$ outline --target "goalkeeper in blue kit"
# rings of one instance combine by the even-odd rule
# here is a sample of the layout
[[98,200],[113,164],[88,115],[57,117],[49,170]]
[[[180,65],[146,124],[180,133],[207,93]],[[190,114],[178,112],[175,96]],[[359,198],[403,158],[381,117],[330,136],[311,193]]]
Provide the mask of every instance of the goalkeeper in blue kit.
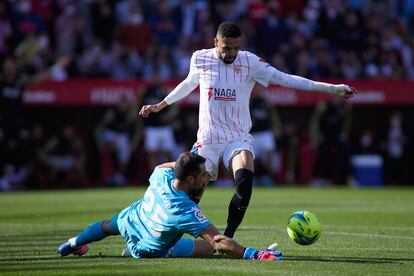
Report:
[[[81,256],[87,253],[89,249],[88,244],[92,242],[99,241],[108,236],[122,235],[127,245],[122,255],[137,258],[179,257],[207,257],[213,255],[215,251],[222,252],[234,257],[255,260],[282,260],[282,253],[273,249],[257,250],[251,247],[246,248],[240,245],[233,239],[221,234],[218,230],[206,217],[197,205],[210,179],[205,167],[205,159],[199,155],[191,153],[182,153],[175,162],[167,163],[157,166],[149,179],[150,184],[145,193],[143,198],[133,203],[111,219],[101,221],[90,225],[77,236],[70,239],[59,247],[57,251],[62,257],[71,254]],[[187,238],[182,238],[183,234],[188,234],[196,238],[201,237],[202,239],[195,240]]]

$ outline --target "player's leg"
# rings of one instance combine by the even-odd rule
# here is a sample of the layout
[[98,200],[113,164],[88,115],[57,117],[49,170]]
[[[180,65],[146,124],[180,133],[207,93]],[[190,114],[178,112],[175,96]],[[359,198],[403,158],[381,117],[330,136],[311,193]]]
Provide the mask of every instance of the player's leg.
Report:
[[181,238],[173,247],[172,246],[165,257],[207,257],[213,255],[215,251],[211,245],[207,241],[203,240],[194,240],[186,238]]
[[243,139],[229,144],[224,153],[223,158],[224,163],[227,168],[231,168],[236,186],[236,191],[229,205],[228,213],[227,226],[224,233],[227,236],[232,238],[236,230],[241,223],[243,219],[251,198],[253,181],[254,163],[254,157],[251,142],[249,139]]
[[100,221],[90,225],[85,229],[77,236],[69,239],[68,241],[64,243],[58,248],[57,252],[61,254],[62,257],[67,255],[72,254],[80,256],[86,254],[89,249],[88,246],[89,243],[99,241],[107,237],[107,236],[118,235],[120,234],[117,223],[118,214],[111,219]]
[[[197,142],[192,146],[191,152],[200,155],[206,159],[205,166],[206,166],[206,170],[210,175],[210,179],[209,186],[213,182],[215,182],[217,178],[220,158],[223,153],[225,148],[224,144],[214,145],[203,145]],[[198,204],[204,192],[200,196],[196,198],[192,197],[191,199],[197,204]]]

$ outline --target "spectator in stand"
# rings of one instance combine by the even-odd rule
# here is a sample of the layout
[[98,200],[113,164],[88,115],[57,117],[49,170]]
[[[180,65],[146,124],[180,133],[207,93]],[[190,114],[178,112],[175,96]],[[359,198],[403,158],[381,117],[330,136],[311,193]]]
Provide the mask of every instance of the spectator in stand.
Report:
[[80,54],[84,49],[86,37],[86,20],[80,15],[79,11],[79,7],[76,3],[78,2],[67,2],[65,6],[63,7],[63,11],[57,16],[55,24],[56,53],[57,55],[68,54],[72,55],[76,54]]
[[45,25],[42,19],[39,15],[32,11],[32,5],[30,0],[22,0],[18,1],[13,1],[10,5],[10,15],[11,13],[10,20],[11,20],[14,33],[14,37],[16,45],[23,41],[25,37],[28,33],[45,31]]
[[193,36],[199,36],[197,22],[197,18],[199,17],[199,13],[201,9],[207,9],[205,3],[199,2],[192,0],[183,0],[177,11],[180,21],[179,20],[180,34],[186,39],[192,39]]
[[297,53],[295,62],[294,69],[295,74],[303,76],[307,78],[314,78],[319,75],[316,69],[314,65],[313,67],[314,62],[312,62],[312,60],[308,52],[304,50],[303,50]]
[[[270,5],[267,11],[267,16],[261,21],[257,25],[254,40],[256,44],[256,48],[259,53],[266,58],[270,58],[273,53],[275,48],[283,44],[287,44],[291,37],[291,30],[284,20],[285,19],[278,17],[278,13],[277,6]],[[273,1],[269,2],[272,3]]]
[[341,48],[341,45],[338,45],[338,34],[340,30],[341,20],[345,12],[345,8],[346,4],[342,1],[331,0],[327,0],[321,7],[321,9],[319,13],[318,22],[319,27],[316,35],[323,37],[329,41],[334,45]]
[[[309,55],[307,51],[306,37],[301,33],[297,31],[295,31],[290,34],[291,35],[290,39],[289,44],[283,43],[280,47],[283,51],[286,57],[286,61],[288,65],[292,72],[301,71],[308,71],[310,68],[310,59]],[[308,72],[304,72],[302,73],[308,74]]]
[[178,17],[172,3],[166,0],[161,0],[157,2],[155,10],[149,16],[148,21],[155,36],[160,44],[165,46],[168,48],[172,48],[177,45],[180,32],[179,28]]
[[31,8],[32,12],[38,15],[41,19],[44,22],[46,31],[49,37],[53,32],[54,16],[54,0],[40,0],[42,1],[31,0]]
[[253,25],[255,26],[261,21],[266,18],[267,14],[267,8],[266,4],[264,0],[250,0],[252,1],[248,1],[247,7],[247,11],[246,12]]
[[79,69],[80,73],[84,76],[97,77],[109,77],[114,61],[111,51],[105,48],[101,40],[96,39],[90,47],[86,48],[82,56],[78,59],[79,65]]
[[111,45],[113,41],[115,30],[116,25],[116,21],[112,1],[106,0],[93,1],[90,5],[90,11],[92,19],[91,21],[91,25],[94,35],[103,42],[105,47],[107,47]]
[[129,13],[128,20],[124,21],[124,23],[119,26],[116,37],[117,37],[117,40],[120,44],[132,49],[136,50],[138,54],[142,57],[146,55],[148,48],[150,48],[153,42],[153,33],[151,32],[150,25],[146,23],[142,9],[137,2],[130,2],[129,5],[130,8]]
[[317,76],[321,78],[338,78],[340,75],[340,70],[334,56],[330,53],[331,51],[322,44],[324,44],[322,40],[314,40],[312,43],[312,50],[314,54],[315,62],[315,68]]
[[285,58],[282,54],[278,53],[276,53],[271,57],[270,64],[276,68],[279,68],[279,70],[286,73],[290,73],[290,71],[286,64]]
[[156,74],[162,81],[166,81],[172,79],[176,76],[177,72],[174,72],[174,63],[171,57],[172,53],[166,46],[160,45],[153,49],[152,55],[147,56],[146,60],[151,60],[152,62],[145,63],[144,72],[144,79],[151,81]]
[[[173,156],[176,145],[172,124],[179,112],[178,107],[172,105],[172,108],[165,109],[155,116],[151,116],[144,119],[145,139],[145,149],[148,153],[148,167],[151,168],[160,163],[173,160]],[[149,86],[145,91],[142,100],[142,105],[155,104],[163,100],[168,93],[167,89],[161,85],[161,78],[157,70],[152,75]]]
[[97,144],[101,154],[110,154],[112,159],[112,164],[114,167],[114,174],[107,179],[104,179],[108,185],[122,185],[127,184],[129,180],[128,169],[131,163],[131,158],[136,151],[142,135],[140,120],[136,120],[137,111],[135,107],[135,103],[125,96],[121,96],[116,106],[109,109],[105,112],[95,131]]
[[336,184],[345,183],[349,168],[349,147],[348,143],[352,112],[351,107],[339,99],[333,97],[327,102],[323,102],[316,107],[311,122],[311,130],[313,139],[316,143],[318,149],[315,167],[313,184],[318,185]]
[[337,38],[338,36],[338,48],[354,51],[352,52],[357,53],[362,49],[363,45],[359,42],[363,41],[363,30],[361,27],[360,16],[356,11],[348,10],[344,15],[344,19],[342,19],[338,29]]
[[238,3],[242,1],[232,0],[226,0],[222,1],[214,1],[213,4],[212,9],[213,19],[216,26],[214,27],[216,28],[220,22],[227,21],[231,21],[235,22],[240,20],[241,12],[237,5]]
[[129,80],[134,79],[142,75],[143,67],[143,63],[141,58],[136,51],[120,44],[116,43],[113,48],[114,55],[111,63],[110,74],[111,78],[119,80]]
[[3,58],[12,48],[12,37],[13,39],[12,27],[5,2],[0,2],[0,58]]
[[347,79],[355,79],[360,78],[363,74],[362,66],[355,52],[347,50],[341,53],[340,57],[342,62],[340,68],[342,77],[346,78]]
[[24,40],[16,47],[15,52],[17,59],[19,67],[25,72],[29,74],[34,74],[37,72],[45,70],[54,61],[54,57],[48,35],[46,32],[37,33],[33,32],[34,33],[28,33]]
[[398,111],[393,111],[389,118],[389,124],[387,132],[386,145],[385,168],[385,179],[386,183],[395,184],[401,184],[406,181],[407,171],[408,167],[406,163],[406,156],[407,138],[405,134],[403,129],[402,118],[402,114]]
[[191,58],[190,43],[183,36],[179,41],[179,43],[177,47],[172,54],[174,60],[176,65],[175,67],[176,67],[175,73],[177,78],[183,79],[186,77],[189,70],[189,66]]
[[373,154],[378,155],[381,153],[380,150],[376,135],[376,133],[375,129],[365,129],[362,133],[360,138],[359,143],[356,149],[356,154]]
[[86,157],[84,143],[77,129],[69,124],[61,127],[58,133],[50,138],[46,143],[41,154],[41,160],[48,170],[49,181],[49,187],[66,187],[66,188],[75,186],[79,187],[85,185],[85,166],[84,168]]

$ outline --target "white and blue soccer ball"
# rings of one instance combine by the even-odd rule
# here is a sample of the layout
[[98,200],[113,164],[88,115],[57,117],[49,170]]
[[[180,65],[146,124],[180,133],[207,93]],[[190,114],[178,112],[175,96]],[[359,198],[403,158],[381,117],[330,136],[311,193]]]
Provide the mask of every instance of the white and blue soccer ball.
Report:
[[298,244],[303,245],[309,245],[315,243],[319,238],[321,234],[321,226],[319,221],[317,217],[313,213],[308,211],[301,210],[296,212],[291,215],[288,221],[287,230],[289,236],[292,240]]

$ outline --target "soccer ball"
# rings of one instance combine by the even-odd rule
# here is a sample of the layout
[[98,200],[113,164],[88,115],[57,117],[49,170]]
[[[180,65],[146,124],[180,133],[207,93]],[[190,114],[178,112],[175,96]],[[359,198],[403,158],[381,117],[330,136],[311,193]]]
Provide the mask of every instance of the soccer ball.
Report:
[[309,211],[305,211],[301,210],[296,212],[291,215],[288,221],[287,231],[290,238],[297,243],[301,245],[309,245],[315,242],[319,239],[321,232],[321,226],[319,221],[315,215]]

